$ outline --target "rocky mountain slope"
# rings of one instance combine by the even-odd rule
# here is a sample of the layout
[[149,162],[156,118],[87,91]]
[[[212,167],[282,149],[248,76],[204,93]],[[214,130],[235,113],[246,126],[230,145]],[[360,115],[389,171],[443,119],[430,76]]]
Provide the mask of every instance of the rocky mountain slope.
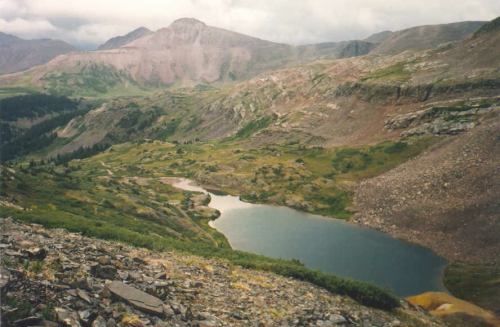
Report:
[[374,48],[375,44],[370,42],[358,40],[352,40],[354,41],[331,42],[297,46],[294,50],[297,60],[302,61],[322,59],[345,58],[355,57],[364,55],[370,52]]
[[498,116],[494,121],[485,122],[464,135],[448,140],[437,148],[432,148],[423,154],[380,176],[360,183],[357,189],[355,200],[358,211],[355,218],[362,223],[431,248],[450,259],[481,263],[500,263],[499,253],[500,249],[500,227],[498,223],[500,209],[497,195],[500,191],[500,169],[498,165],[500,158],[500,123]]
[[47,230],[37,225],[21,225],[9,219],[1,219],[1,247],[2,261],[0,285],[2,293],[2,324],[17,326],[134,326],[328,326],[445,326],[404,301],[403,307],[392,312],[386,312],[361,306],[347,297],[333,294],[310,284],[272,274],[247,270],[220,260],[208,259],[172,252],[154,252],[121,244],[92,239],[58,229]]
[[[490,107],[494,107],[500,86],[498,81],[500,61],[495,54],[499,52],[500,34],[497,30],[476,36],[441,49],[388,56],[370,55],[339,60],[323,60],[261,74],[254,78],[228,87],[182,90],[159,93],[152,96],[136,100],[124,99],[109,102],[106,107],[95,111],[86,119],[74,120],[65,131],[84,131],[62,150],[70,151],[82,145],[89,146],[88,135],[96,135],[98,130],[107,130],[109,134],[122,141],[128,140],[126,136],[155,138],[168,126],[172,127],[167,134],[170,139],[184,141],[196,139],[209,140],[231,137],[256,120],[266,123],[252,131],[251,138],[255,144],[288,142],[292,140],[314,145],[328,146],[363,145],[407,135],[432,135],[451,134],[469,129],[474,126],[477,119],[487,113]],[[134,113],[126,124],[119,121],[133,112],[140,112],[149,118],[149,123],[144,125]],[[462,101],[468,98],[478,98],[464,107]],[[447,119],[453,110],[456,119]],[[105,134],[94,142],[104,141]],[[476,110],[472,106],[482,106],[482,110]],[[422,114],[426,119],[416,119]]]
[[4,74],[16,72],[28,69],[34,66],[40,65],[48,62],[57,56],[66,53],[78,50],[64,41],[46,39],[32,40],[25,40],[12,35],[7,34],[0,32],[0,74]]
[[384,31],[375,33],[364,39],[364,41],[377,44],[382,42],[391,36],[394,32],[388,30]]
[[[69,82],[73,83],[84,70],[95,68],[100,71],[105,70],[110,73],[124,77],[128,77],[132,80],[141,84],[156,85],[168,85],[176,83],[183,85],[221,81],[229,81],[246,77],[252,73],[256,73],[283,64],[290,55],[291,47],[287,45],[274,43],[254,38],[226,30],[208,26],[201,22],[194,19],[185,18],[173,22],[169,27],[160,29],[154,33],[144,36],[130,43],[126,47],[102,51],[76,53],[58,58],[50,63],[31,72],[32,84],[39,85],[52,81],[56,83],[61,82],[61,76],[69,72],[73,74]],[[91,78],[99,80],[102,76],[92,72]],[[123,79],[117,79],[118,82],[123,83]]]
[[315,59],[330,59],[360,56],[370,53],[391,54],[407,50],[419,50],[432,48],[442,43],[460,40],[468,36],[481,26],[482,22],[465,22],[452,24],[417,27],[390,34],[384,33],[382,37],[374,37],[376,42],[383,42],[377,45],[368,41],[353,41],[335,42],[298,46],[293,46],[271,42],[210,26],[191,18],[184,18],[175,21],[168,27],[160,29],[154,33],[144,29],[138,29],[125,36],[115,38],[107,45],[103,45],[99,51],[74,53],[59,57],[51,62],[24,75],[12,76],[0,80],[0,85],[23,85],[38,89],[44,89],[50,93],[77,94],[93,88],[94,93],[106,93],[108,88],[96,89],[92,84],[117,84],[125,88],[130,84],[138,84],[144,87],[159,86],[192,86],[197,84],[229,82],[243,80],[265,71],[306,62]]
[[435,25],[427,25],[415,27],[391,33],[386,33],[375,35],[365,41],[374,42],[378,41],[381,43],[374,49],[374,53],[385,54],[397,53],[407,50],[420,50],[434,48],[441,44],[462,40],[470,36],[487,22],[479,21],[473,21],[469,22],[464,22]]
[[[248,201],[281,204],[304,210],[347,219],[429,247],[451,261],[445,275],[445,282],[452,292],[492,310],[498,310],[499,286],[498,199],[498,129],[500,98],[500,31],[497,18],[465,39],[434,49],[393,54],[373,54],[352,58],[318,60],[265,72],[244,81],[154,91],[136,81],[136,76],[152,76],[154,70],[140,64],[129,72],[87,60],[90,54],[69,55],[22,75],[12,75],[0,80],[7,82],[30,78],[53,92],[63,86],[81,95],[81,81],[96,88],[127,84],[128,90],[148,90],[140,96],[119,97],[108,89],[101,92],[111,98],[100,98],[86,109],[44,133],[57,136],[49,146],[28,155],[37,161],[14,164],[14,172],[3,175],[7,188],[2,197],[2,207],[26,220],[77,228],[73,215],[78,215],[86,229],[100,235],[109,235],[125,217],[134,233],[143,232],[145,224],[160,224],[170,237],[216,244],[224,244],[197,215],[181,214],[192,200],[175,193],[176,202],[164,207],[164,185],[150,180],[151,176],[188,176],[211,188],[243,196]],[[290,52],[288,47],[209,27],[198,21],[182,20],[167,28],[140,38],[118,49],[95,52],[90,55],[104,58],[148,51],[145,57],[176,52],[169,46],[175,43],[199,59],[220,46],[231,50],[231,58],[242,70],[238,78],[248,78],[246,68],[258,54],[275,56],[276,63],[283,64],[281,54]],[[208,66],[191,58],[189,70],[168,68],[164,75],[190,83],[202,76],[216,76],[221,63],[216,55]],[[81,147],[107,146],[114,144],[109,150],[86,160],[67,163],[70,158],[79,158]],[[62,63],[76,59],[72,70],[47,73],[44,69],[58,62]],[[294,55],[308,57],[312,53],[327,54],[333,48],[326,44]],[[41,178],[58,192],[48,193],[57,201],[54,205],[41,188]],[[108,226],[97,225],[94,210],[104,210]],[[68,155],[56,165],[39,160]],[[175,196],[167,188],[165,197]]]
[[97,50],[104,50],[115,49],[123,46],[139,38],[149,34],[154,33],[148,29],[144,27],[140,27],[130,32],[125,35],[119,36],[114,37],[108,40],[104,43],[98,46]]

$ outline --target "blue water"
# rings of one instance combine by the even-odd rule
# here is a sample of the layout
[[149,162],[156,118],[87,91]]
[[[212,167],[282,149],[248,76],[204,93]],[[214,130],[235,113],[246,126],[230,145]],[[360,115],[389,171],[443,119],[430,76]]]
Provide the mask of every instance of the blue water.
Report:
[[[391,290],[401,296],[413,295],[432,290],[445,290],[440,279],[446,261],[428,249],[393,238],[383,233],[344,222],[339,220],[301,212],[285,207],[245,203],[233,196],[220,196],[211,194],[212,199],[210,206],[221,211],[221,216],[210,224],[225,235],[234,249],[261,254],[275,258],[298,259],[308,267],[341,276],[366,281]],[[202,190],[184,182],[175,186],[196,191]]]

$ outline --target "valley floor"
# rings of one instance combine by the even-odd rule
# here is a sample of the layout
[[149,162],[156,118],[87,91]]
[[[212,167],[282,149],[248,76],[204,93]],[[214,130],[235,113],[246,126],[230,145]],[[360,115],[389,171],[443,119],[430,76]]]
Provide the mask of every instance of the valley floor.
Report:
[[[498,313],[499,271],[497,264],[499,250],[497,212],[494,207],[498,175],[498,123],[491,119],[469,132],[456,136],[407,138],[399,142],[390,141],[368,146],[332,149],[291,144],[271,145],[255,148],[237,140],[225,142],[182,144],[154,141],[113,145],[110,149],[87,159],[71,161],[63,165],[33,163],[31,168],[22,163],[5,168],[2,174],[4,192],[1,203],[3,214],[53,227],[63,227],[98,237],[118,240],[154,249],[183,248],[195,253],[214,255],[218,248],[229,248],[224,236],[208,226],[208,221],[218,215],[205,206],[209,199],[173,188],[161,178],[168,176],[189,177],[209,189],[239,195],[246,201],[279,204],[310,212],[347,219],[429,247],[452,262],[476,263],[475,269],[446,269],[445,286],[454,294]],[[221,256],[233,256],[229,250]],[[478,273],[485,278],[476,278]]]

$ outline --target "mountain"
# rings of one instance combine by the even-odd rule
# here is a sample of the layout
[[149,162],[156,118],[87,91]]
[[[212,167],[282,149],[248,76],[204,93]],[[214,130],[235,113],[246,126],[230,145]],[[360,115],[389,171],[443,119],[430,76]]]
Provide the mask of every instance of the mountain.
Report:
[[[273,43],[212,27],[192,19],[180,19],[168,27],[142,37],[117,49],[64,55],[32,70],[0,78],[0,82],[29,81],[49,92],[73,94],[75,99],[43,94],[7,98],[2,101],[1,132],[7,134],[10,157],[18,160],[6,164],[0,203],[7,216],[51,226],[61,226],[90,235],[149,247],[188,250],[192,253],[227,258],[245,266],[261,268],[330,285],[328,281],[297,268],[298,262],[288,265],[224,250],[227,240],[207,224],[215,213],[206,207],[207,197],[169,188],[167,176],[187,176],[211,191],[237,195],[249,202],[274,204],[351,221],[427,247],[449,261],[442,281],[451,293],[499,314],[500,284],[500,222],[498,218],[500,114],[500,33],[498,18],[471,33],[459,32],[461,39],[436,47],[452,35],[449,26],[431,27],[430,40],[414,38],[430,27],[423,27],[372,37],[383,46],[393,41],[394,53],[369,52],[361,56],[337,59],[343,55],[362,54],[375,43],[363,41],[328,43],[298,47]],[[445,307],[456,326],[485,325],[482,321]],[[410,39],[425,50],[407,51]],[[364,291],[356,295],[370,300]]]
[[383,40],[374,50],[374,53],[385,54],[397,53],[407,50],[420,50],[434,48],[441,44],[461,40],[471,35],[482,26],[486,22],[480,21],[468,21],[462,22],[446,24],[417,26],[388,34],[384,31],[382,35],[375,35],[370,37],[373,39]]
[[350,40],[352,41],[330,42],[306,45],[296,47],[296,55],[298,59],[302,60],[329,59],[346,58],[360,56],[367,54],[374,48],[375,44],[369,42],[357,40]]
[[476,37],[482,34],[493,33],[498,32],[500,29],[500,16],[481,26],[474,34],[475,38]]
[[[493,30],[437,50],[388,56],[366,56],[335,60],[323,60],[263,73],[246,81],[219,88],[200,88],[172,90],[137,99],[118,99],[71,122],[57,133],[66,140],[59,149],[60,153],[69,153],[83,146],[89,147],[96,143],[118,143],[140,139],[166,139],[179,142],[237,140],[256,147],[297,142],[308,146],[333,147],[353,147],[412,137],[460,138],[459,144],[472,144],[472,139],[463,136],[480,125],[494,124],[499,103],[497,95],[500,88],[500,60],[497,55],[500,33]],[[483,261],[496,262],[500,243],[491,241],[487,247],[460,235],[453,241],[447,238],[433,243],[441,245],[435,247],[424,238],[414,241],[423,242],[444,256],[454,260],[459,257],[470,260],[475,258],[465,249],[472,248],[480,251]],[[223,181],[243,193],[252,193],[255,185],[220,172],[198,176],[201,182],[214,186]],[[296,194],[294,207],[315,212],[325,204]],[[444,218],[443,208],[436,207],[427,214]],[[290,205],[278,193],[268,201]],[[469,197],[474,204],[491,203],[491,199]],[[496,174],[490,165],[481,171],[490,179]],[[439,155],[435,161],[435,167],[439,166],[438,160],[445,162],[447,155]],[[493,215],[483,219],[494,224]],[[437,186],[428,192],[442,192]],[[458,172],[465,169],[456,162]],[[460,217],[461,213],[456,212],[449,216]],[[432,228],[422,221],[422,228]],[[479,228],[480,224],[473,224],[470,228]],[[154,42],[142,38],[140,42]],[[390,224],[398,227],[398,221]],[[448,171],[443,168],[438,174]],[[405,184],[402,189],[412,186]]]
[[293,51],[291,46],[266,41],[214,27],[210,27],[199,21],[187,18],[175,21],[168,27],[143,36],[120,48],[100,51],[73,53],[61,56],[43,66],[29,72],[36,87],[43,86],[56,93],[79,92],[80,89],[100,92],[94,88],[96,81],[108,80],[101,83],[106,90],[111,85],[139,84],[143,86],[188,85],[238,80],[280,65],[287,61]]
[[[141,94],[147,89],[169,86],[181,87],[202,84],[224,83],[245,80],[263,72],[288,66],[299,65],[313,60],[347,58],[365,55],[371,53],[395,53],[409,49],[431,48],[442,43],[464,38],[480,26],[482,22],[465,22],[452,24],[417,27],[390,34],[386,32],[370,37],[376,41],[386,40],[379,44],[360,40],[324,43],[300,46],[294,46],[267,41],[211,26],[192,18],[183,18],[175,21],[169,26],[155,32],[139,29],[127,35],[137,38],[117,48],[97,51],[72,53],[61,56],[44,65],[23,74],[0,79],[0,85],[22,85],[30,89],[41,89],[46,92],[69,95],[74,94],[93,96],[106,93]],[[105,47],[118,46],[129,37],[119,37]]]
[[[200,21],[190,18],[184,18],[175,21],[168,27],[144,35],[118,48],[105,50],[67,54],[29,72],[31,88],[42,88],[51,93],[74,94],[88,94],[105,93],[114,88],[130,88],[172,85],[183,86],[190,86],[202,83],[229,82],[246,79],[264,71],[320,58],[339,58],[363,55],[372,50],[373,44],[362,41],[351,41],[303,46],[296,47],[267,41],[207,25]],[[0,84],[9,84],[22,76],[11,76],[5,81],[0,81]],[[118,45],[123,38],[117,38],[111,43]],[[140,29],[139,34],[146,31]],[[111,47],[109,42],[106,47]]]
[[58,40],[44,39],[32,40],[26,40],[7,34],[0,32],[0,74],[11,73],[28,69],[34,66],[46,63],[57,56],[63,54],[77,50],[77,49],[65,42]]
[[[123,142],[138,138],[158,138],[166,127],[173,129],[167,133],[174,139],[186,141],[196,138],[203,140],[220,139],[234,136],[246,125],[264,118],[260,133],[251,133],[252,143],[279,143],[295,139],[305,143],[330,147],[374,143],[404,132],[408,134],[434,134],[424,128],[443,134],[451,134],[454,128],[468,128],[459,120],[452,124],[443,124],[439,119],[435,124],[424,120],[407,128],[396,127],[414,118],[402,115],[393,117],[393,122],[386,125],[387,116],[396,115],[398,106],[402,106],[404,114],[419,110],[434,110],[426,103],[452,100],[458,102],[464,97],[494,96],[498,86],[500,60],[498,56],[500,32],[490,31],[454,44],[428,52],[379,56],[368,55],[337,60],[327,59],[300,64],[263,73],[250,79],[222,87],[201,85],[191,89],[159,93],[132,101],[128,99],[116,100],[84,118],[73,120],[59,135],[72,138],[58,149],[61,153],[73,152],[82,146],[88,147],[100,142]],[[108,92],[115,85],[126,85],[119,94],[139,95],[133,72],[119,71],[111,66],[100,66],[92,62],[75,61],[74,70],[44,72],[40,69],[63,67],[69,56],[83,58],[90,54],[72,54],[60,57],[48,64],[35,70],[49,90],[61,90],[65,87],[78,90],[77,80],[87,89]],[[150,53],[143,56],[157,56],[156,51],[163,54],[163,49],[182,36],[190,36],[194,25],[203,33],[215,32],[210,44],[245,42],[255,42],[253,49],[266,45],[275,50],[275,44],[208,27],[200,22],[188,20],[139,39],[120,49],[91,53],[91,56],[114,54],[119,58],[130,51],[149,49]],[[335,48],[335,44],[303,46],[297,58],[327,54]],[[183,40],[188,58],[194,42]],[[174,31],[182,26],[191,32],[182,33]],[[286,45],[277,48],[287,52]],[[175,121],[167,124],[164,119]]]
[[108,40],[97,48],[97,50],[104,50],[115,49],[127,44],[143,36],[154,33],[148,29],[144,27],[140,27],[125,35],[121,36],[114,37]]
[[375,33],[364,39],[364,41],[374,43],[380,43],[384,41],[391,36],[391,35],[395,33],[391,31],[384,31],[376,33]]

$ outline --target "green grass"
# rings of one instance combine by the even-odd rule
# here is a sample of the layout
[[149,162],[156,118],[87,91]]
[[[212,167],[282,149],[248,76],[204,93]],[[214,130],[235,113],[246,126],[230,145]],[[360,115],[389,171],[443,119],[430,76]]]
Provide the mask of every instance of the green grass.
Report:
[[0,99],[16,96],[31,94],[38,92],[35,88],[18,86],[13,86],[11,87],[0,87]]
[[[222,143],[201,143],[174,145],[168,143],[154,142],[139,144],[124,144],[113,147],[113,151],[96,156],[92,161],[97,162],[101,161],[116,169],[123,167],[125,163],[160,176],[179,176],[197,179],[213,190],[241,196],[244,200],[257,203],[266,203],[290,206],[301,210],[348,220],[352,213],[349,209],[352,201],[352,196],[349,186],[354,182],[380,174],[417,155],[427,147],[435,142],[435,138],[417,138],[399,142],[386,142],[366,147],[329,149],[305,147],[299,144],[294,144],[256,148],[250,147],[239,141],[229,141]],[[93,164],[98,170],[99,164]]]
[[307,281],[324,288],[336,294],[346,295],[365,305],[386,310],[390,310],[399,306],[399,300],[389,292],[367,283],[338,277],[318,271],[308,269],[293,261],[275,259],[226,248],[217,248],[203,243],[180,241],[168,237],[146,233],[141,233],[131,230],[127,227],[112,226],[106,223],[92,224],[86,219],[72,215],[65,216],[50,214],[42,214],[13,213],[14,217],[23,221],[41,224],[49,228],[64,228],[74,232],[79,232],[84,235],[117,241],[158,251],[173,250],[209,258],[217,258],[227,260],[232,263],[246,268],[272,272],[285,276]]
[[276,118],[277,117],[271,116],[265,116],[258,119],[254,120],[248,123],[236,133],[235,138],[238,139],[242,139],[247,138],[254,134],[260,130],[265,128],[269,126]]
[[456,262],[446,266],[444,277],[444,285],[454,296],[476,304],[481,307],[488,309],[500,314],[500,266],[491,265],[469,264]]
[[[90,236],[118,241],[155,250],[175,250],[207,257],[220,258],[245,267],[273,272],[311,282],[335,293],[348,295],[364,304],[379,308],[390,309],[398,306],[398,299],[385,291],[365,283],[342,279],[320,272],[312,271],[293,261],[279,260],[238,251],[231,250],[224,236],[207,225],[211,218],[197,209],[190,192],[181,191],[161,182],[160,176],[181,176],[194,179],[203,178],[203,182],[217,191],[240,195],[247,200],[291,206],[298,209],[340,218],[348,219],[352,213],[349,209],[352,201],[349,184],[382,173],[415,156],[436,140],[432,138],[416,138],[397,142],[388,141],[375,145],[361,147],[328,149],[304,146],[298,143],[255,148],[248,145],[245,140],[227,140],[221,143],[172,144],[159,141],[113,145],[109,150],[86,159],[72,161],[66,166],[38,165],[28,168],[26,164],[19,164],[2,174],[2,197],[28,210],[20,210],[10,207],[1,207],[2,215],[14,217],[23,221],[38,223],[51,228],[61,227]],[[253,126],[245,131],[256,131]]]
[[477,37],[484,34],[489,33],[500,30],[500,17],[498,17],[480,27],[474,34],[474,37]]
[[44,76],[42,80],[44,88],[48,93],[69,96],[98,97],[135,96],[142,95],[146,95],[151,92],[150,88],[140,87],[127,73],[118,70],[110,65],[94,64],[89,64],[74,71],[65,71],[61,72],[57,71],[52,72]]
[[[310,282],[338,294],[348,295],[363,304],[387,310],[395,308],[399,305],[398,299],[386,291],[366,283],[343,279],[321,272],[309,270],[296,261],[278,260],[230,249],[223,235],[207,226],[208,219],[201,215],[190,204],[191,193],[178,190],[155,179],[127,180],[125,176],[155,176],[155,172],[140,166],[124,164],[117,168],[112,161],[105,161],[105,156],[132,156],[138,153],[144,154],[144,149],[129,150],[125,147],[116,149],[95,157],[79,161],[73,161],[66,167],[55,167],[51,165],[40,165],[29,168],[22,166],[14,166],[15,172],[6,169],[2,175],[2,198],[22,206],[28,210],[20,210],[10,207],[1,207],[1,216],[10,216],[22,221],[41,224],[49,228],[63,228],[89,236],[112,240],[160,251],[167,250],[174,250],[206,257],[219,258],[244,267],[272,272]],[[35,270],[39,268],[36,264],[30,264],[30,269]],[[108,170],[112,170],[113,175],[109,175]]]
[[404,82],[408,81],[411,77],[411,73],[405,67],[407,63],[405,62],[400,62],[391,66],[380,69],[376,71],[370,73],[361,79],[363,81],[381,81],[400,82]]
[[373,146],[356,148],[349,148],[339,149],[335,154],[332,160],[332,164],[336,174],[343,174],[353,179],[359,179],[371,177],[378,175],[395,167],[400,164],[417,155],[434,142],[435,138],[429,137],[406,141],[388,142],[383,142]]

